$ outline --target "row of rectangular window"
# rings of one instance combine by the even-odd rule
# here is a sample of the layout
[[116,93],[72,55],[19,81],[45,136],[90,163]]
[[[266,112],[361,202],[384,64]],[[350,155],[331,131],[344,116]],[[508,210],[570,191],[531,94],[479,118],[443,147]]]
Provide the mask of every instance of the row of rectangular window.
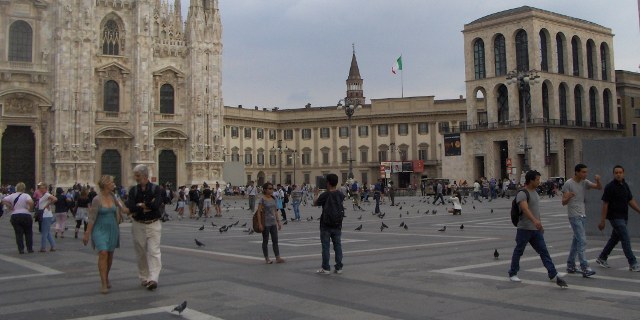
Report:
[[[405,123],[397,124],[397,129],[398,135],[404,136],[409,134],[409,124]],[[379,136],[387,136],[389,133],[389,125],[384,124],[377,126]],[[369,133],[369,126],[358,126],[358,137],[368,137]],[[418,134],[429,134],[429,128],[428,123],[418,123]],[[301,130],[301,137],[303,140],[307,140],[311,139],[312,133],[311,129],[306,128]],[[339,128],[339,138],[345,138],[349,137],[349,127],[343,126]],[[283,140],[293,140],[294,134],[292,129],[287,129],[283,130]],[[320,130],[320,138],[330,138],[331,129],[327,127],[322,127]],[[230,127],[230,129],[232,138],[239,138],[239,128],[234,126]],[[248,139],[252,138],[253,128],[244,128],[244,138]],[[264,129],[258,128],[256,131],[256,139],[264,139]],[[269,133],[269,140],[276,140],[276,130],[270,128]],[[449,122],[442,122],[438,124],[440,128],[449,126]]]
[[[301,157],[302,165],[311,165],[311,152],[304,152]],[[378,161],[389,161],[389,150],[380,150],[378,153]],[[323,151],[321,156],[322,160],[321,164],[326,165],[330,164],[330,153],[327,151]],[[428,149],[422,148],[418,150],[418,160],[427,160]],[[340,155],[341,163],[349,163],[349,154],[347,150],[341,150]],[[244,154],[244,161],[245,165],[253,165],[253,154],[249,152]],[[278,155],[274,153],[269,155],[269,166],[275,166],[278,164]],[[399,161],[407,161],[408,150],[399,150]],[[368,151],[360,151],[360,162],[364,163],[368,162]],[[258,153],[257,158],[257,165],[264,165],[265,158],[263,153]],[[231,162],[240,162],[240,154],[234,151],[231,155]],[[293,155],[286,155],[285,158],[286,165],[293,165]]]

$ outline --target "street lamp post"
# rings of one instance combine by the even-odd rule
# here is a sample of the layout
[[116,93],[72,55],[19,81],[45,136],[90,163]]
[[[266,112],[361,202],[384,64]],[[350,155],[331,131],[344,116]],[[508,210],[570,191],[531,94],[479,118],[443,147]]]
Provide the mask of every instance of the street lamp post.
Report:
[[277,141],[277,146],[278,147],[274,146],[272,148],[273,151],[277,151],[279,155],[279,183],[282,184],[282,154],[283,150],[282,145],[282,140],[280,139],[278,140]]
[[[348,128],[349,150],[349,161],[348,159],[349,164],[348,179],[351,180],[354,178],[353,171],[352,141],[352,136],[351,119],[356,109],[361,109],[362,106],[357,98],[353,100],[346,98],[347,99],[342,99],[338,101],[337,108],[339,110],[344,109],[345,113],[348,118]],[[344,105],[342,104],[344,101]]]
[[297,150],[293,149],[289,149],[287,148],[288,151],[292,153],[291,154],[290,156],[292,160],[293,164],[293,180],[291,184],[294,185],[296,184],[296,168],[297,154]]
[[[523,171],[526,172],[530,170],[528,153],[530,148],[528,144],[528,135],[527,131],[528,113],[531,109],[531,98],[530,89],[531,85],[534,85],[540,81],[539,76],[536,70],[522,71],[513,70],[508,73],[506,78],[509,85],[515,83],[517,84],[522,103],[522,108],[524,128],[524,144],[523,148],[524,152],[524,156]],[[525,97],[526,92],[529,96],[529,107],[528,109]]]

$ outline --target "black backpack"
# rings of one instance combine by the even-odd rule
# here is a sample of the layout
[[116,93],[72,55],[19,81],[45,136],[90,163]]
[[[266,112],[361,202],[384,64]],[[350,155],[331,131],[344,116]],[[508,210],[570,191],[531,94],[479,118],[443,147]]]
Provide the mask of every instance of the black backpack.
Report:
[[[515,196],[513,202],[512,200],[511,212],[510,212],[512,224],[517,227],[519,221],[522,214],[519,205],[516,201],[517,196],[517,192]],[[520,189],[522,190],[518,190],[518,193],[522,191],[526,194],[527,202],[529,202],[530,198],[529,192],[525,189]]]
[[331,228],[341,228],[344,215],[344,208],[342,202],[339,197],[342,195],[338,191],[329,192],[325,204],[324,202],[321,218],[321,224],[326,227]]

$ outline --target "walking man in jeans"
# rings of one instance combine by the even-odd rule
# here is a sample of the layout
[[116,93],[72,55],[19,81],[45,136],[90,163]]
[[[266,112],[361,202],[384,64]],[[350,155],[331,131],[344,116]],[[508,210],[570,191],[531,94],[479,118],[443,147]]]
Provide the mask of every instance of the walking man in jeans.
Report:
[[[332,241],[335,255],[335,267],[334,272],[341,275],[343,266],[342,261],[341,233],[342,223],[342,219],[344,212],[343,202],[345,197],[343,193],[336,189],[338,182],[338,176],[335,174],[329,174],[326,176],[327,184],[327,191],[318,196],[318,188],[315,192],[315,196],[314,206],[322,206],[322,213],[320,221],[320,236],[322,247],[322,268],[317,271],[317,273],[326,275],[330,274],[330,267],[329,263],[330,257],[330,240]],[[338,223],[334,225],[328,224],[335,219],[330,219],[329,216],[335,216],[339,215]]]
[[519,206],[521,212],[520,219],[517,225],[516,244],[513,253],[510,268],[508,272],[510,280],[514,282],[519,282],[521,281],[517,274],[519,270],[519,261],[524,252],[526,246],[529,242],[533,249],[539,254],[544,266],[547,270],[549,279],[556,282],[559,287],[567,287],[567,283],[557,272],[548,251],[544,238],[544,230],[540,219],[539,196],[536,190],[540,183],[540,173],[534,170],[526,172],[525,179],[525,188],[519,191],[516,196],[516,202]]
[[599,174],[595,176],[596,184],[586,179],[588,172],[587,166],[581,163],[575,166],[574,171],[574,176],[565,183],[562,189],[563,194],[562,201],[562,205],[567,207],[569,221],[573,231],[573,238],[567,262],[567,273],[576,273],[577,269],[575,265],[576,255],[580,263],[580,271],[585,278],[594,275],[596,272],[589,267],[585,256],[586,238],[585,230],[586,216],[584,196],[587,189],[594,189],[601,190],[602,186]]
[[622,242],[622,247],[629,264],[629,270],[635,272],[640,272],[640,267],[632,250],[629,235],[627,230],[628,214],[629,206],[640,214],[640,208],[633,197],[630,189],[624,178],[624,167],[617,165],[613,168],[614,180],[609,183],[605,186],[602,198],[602,217],[597,229],[602,231],[605,227],[605,219],[608,219],[613,229],[611,236],[603,250],[595,261],[603,268],[609,268],[607,259],[614,247],[620,242]]

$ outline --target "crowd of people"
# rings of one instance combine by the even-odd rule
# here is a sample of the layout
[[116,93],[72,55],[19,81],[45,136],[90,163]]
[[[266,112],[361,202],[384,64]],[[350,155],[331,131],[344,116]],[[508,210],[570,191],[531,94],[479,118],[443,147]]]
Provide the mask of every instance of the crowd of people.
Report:
[[[28,193],[24,183],[3,187],[2,208],[10,213],[19,254],[33,253],[33,221],[37,222],[41,238],[40,253],[57,251],[57,239],[63,239],[67,228],[67,218],[70,212],[75,220],[74,238],[78,238],[81,231],[84,245],[90,244],[98,254],[98,267],[102,293],[108,293],[111,287],[109,277],[115,250],[120,244],[120,223],[125,219],[131,219],[132,240],[138,267],[138,277],[142,286],[152,291],[157,288],[162,265],[160,247],[162,223],[170,218],[164,207],[176,200],[177,219],[182,219],[186,207],[191,219],[222,217],[222,200],[227,194],[217,181],[212,188],[206,181],[202,185],[180,186],[175,193],[169,185],[157,185],[149,181],[149,169],[144,165],[137,165],[132,172],[135,185],[128,189],[117,188],[112,176],[101,176],[96,188],[78,184],[66,190],[39,182],[36,189]],[[301,222],[300,206],[322,206],[320,221],[320,236],[322,247],[322,264],[317,274],[331,274],[329,249],[332,242],[335,254],[334,273],[342,273],[342,257],[341,232],[346,199],[350,199],[355,210],[372,195],[375,202],[374,214],[381,214],[380,205],[388,197],[391,206],[396,206],[394,184],[381,179],[370,185],[352,181],[339,185],[337,174],[326,174],[327,187],[323,192],[309,185],[274,185],[269,182],[257,187],[253,181],[243,188],[241,196],[248,198],[247,211],[262,212],[259,228],[263,238],[262,247],[265,263],[272,264],[267,246],[270,240],[276,263],[284,263],[278,244],[278,232],[287,222]],[[520,259],[528,243],[539,254],[550,278],[563,288],[568,285],[556,269],[545,245],[539,202],[540,173],[533,170],[526,173],[523,188],[517,189],[514,202],[521,213],[517,224],[516,241],[508,274],[511,281],[520,282],[518,275]],[[604,187],[601,221],[597,228],[603,230],[607,219],[613,228],[610,240],[595,261],[602,267],[608,269],[607,257],[620,241],[631,271],[640,271],[640,267],[632,251],[627,226],[629,206],[640,214],[640,209],[624,179],[624,168],[615,165],[613,172],[614,179]],[[562,184],[562,205],[567,207],[569,221],[574,234],[567,262],[567,273],[581,273],[585,278],[596,274],[589,266],[585,254],[586,241],[585,230],[586,213],[584,195],[587,189],[603,189],[599,176],[595,175],[595,183],[587,180],[587,166],[578,163],[573,177]],[[448,211],[454,215],[461,215],[465,196],[459,187],[466,187],[466,183],[447,185],[442,181],[436,181],[432,187],[435,193],[432,204],[446,204],[444,197],[449,190],[447,202],[453,206]],[[473,201],[492,200],[504,195],[515,182],[481,178],[473,182]],[[288,219],[286,209],[290,205],[294,216]]]

